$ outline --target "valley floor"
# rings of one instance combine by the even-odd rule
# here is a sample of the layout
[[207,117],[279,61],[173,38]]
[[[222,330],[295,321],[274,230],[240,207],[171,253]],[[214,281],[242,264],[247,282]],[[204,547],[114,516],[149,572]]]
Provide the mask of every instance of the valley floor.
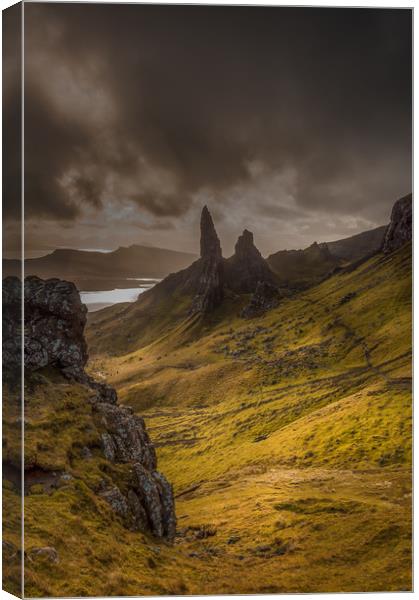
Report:
[[[87,332],[90,353],[89,372],[96,378],[103,378],[116,387],[121,402],[143,416],[158,455],[158,468],[173,484],[176,498],[177,534],[173,545],[125,528],[110,507],[93,492],[102,478],[122,469],[105,463],[99,440],[94,437],[87,389],[43,373],[25,408],[26,452],[43,470],[65,472],[66,478],[58,490],[32,485],[25,500],[25,550],[54,546],[60,562],[25,561],[26,596],[72,596],[236,593],[401,591],[412,589],[411,503],[411,250],[408,246],[389,256],[378,255],[353,270],[335,275],[316,287],[288,299],[262,317],[250,320],[239,318],[239,302],[230,298],[210,318],[199,322],[179,319],[179,312],[125,319],[123,306],[92,314]],[[5,481],[4,499],[10,515],[19,515],[20,501],[11,481]],[[9,402],[9,414],[4,414],[4,431],[10,431],[8,453],[13,459],[12,435],[18,425],[18,416]],[[18,523],[4,522],[4,535],[11,548],[18,546]],[[17,582],[20,563],[16,551],[7,564],[10,581]],[[90,459],[79,452],[85,445],[91,449]]]
[[[96,355],[90,365],[95,376],[103,375],[118,388],[120,399],[144,416],[150,436],[157,447],[159,467],[174,484],[177,499],[178,532],[174,550],[183,556],[178,593],[228,593],[410,590],[411,584],[411,311],[410,248],[405,248],[392,257],[376,257],[355,270],[334,277],[319,286],[282,303],[279,308],[258,319],[247,321],[237,318],[238,308],[227,307],[200,331],[175,326],[171,332],[135,352]],[[94,346],[95,327],[89,333]]]
[[411,500],[410,471],[401,469],[389,470],[354,471],[319,469],[288,469],[272,468],[258,473],[251,470],[239,473],[235,477],[204,482],[197,490],[186,493],[177,499],[179,531],[175,546],[189,557],[197,572],[185,581],[185,592],[198,593],[351,592],[411,589],[410,569],[411,556],[410,504]]

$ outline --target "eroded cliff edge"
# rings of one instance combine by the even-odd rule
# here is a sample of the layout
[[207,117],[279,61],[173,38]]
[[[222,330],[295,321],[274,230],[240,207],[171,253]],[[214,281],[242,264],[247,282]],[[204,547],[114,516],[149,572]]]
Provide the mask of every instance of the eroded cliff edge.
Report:
[[[91,408],[89,444],[81,447],[79,452],[88,460],[96,454],[100,455],[100,468],[107,476],[97,479],[92,487],[95,494],[107,502],[126,527],[171,540],[175,536],[176,522],[172,486],[158,470],[155,449],[149,438],[142,418],[134,414],[130,408],[119,405],[115,390],[107,384],[94,380],[85,371],[88,356],[84,333],[86,321],[86,311],[74,284],[57,279],[43,280],[36,277],[27,277],[24,286],[24,312],[25,316],[24,359],[26,376],[25,387],[25,423],[27,414],[30,424],[31,397],[42,384],[43,373],[48,372],[64,378],[71,384],[86,391],[85,396]],[[3,372],[10,385],[19,377],[20,365],[20,329],[19,322],[21,305],[20,282],[16,277],[8,277],[3,282]],[[35,441],[34,449],[25,453],[25,478],[29,481],[46,480],[45,462],[42,458],[44,448]],[[72,477],[71,473],[61,473],[55,468],[51,477],[58,485]],[[5,457],[7,468],[13,469],[14,452],[6,446]],[[80,444],[75,438],[71,445],[72,456]]]

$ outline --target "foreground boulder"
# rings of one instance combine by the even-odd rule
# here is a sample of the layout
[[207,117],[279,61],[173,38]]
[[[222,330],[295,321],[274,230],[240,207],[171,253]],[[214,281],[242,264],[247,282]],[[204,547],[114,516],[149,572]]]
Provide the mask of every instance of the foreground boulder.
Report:
[[[130,482],[121,489],[116,485],[105,485],[96,491],[131,530],[139,530],[170,539],[175,536],[176,522],[172,487],[157,469],[156,453],[148,435],[142,418],[134,414],[130,408],[117,405],[117,393],[111,386],[94,380],[84,370],[88,357],[84,333],[86,321],[86,307],[82,304],[74,284],[56,279],[44,281],[36,277],[25,278],[24,293],[25,328],[24,355],[25,368],[28,381],[33,373],[47,367],[53,367],[60,371],[68,380],[83,384],[90,390],[89,400],[92,406],[93,420],[101,440],[103,456],[110,462],[130,465]],[[3,370],[6,382],[20,367],[20,354],[21,284],[17,278],[9,277],[3,281],[3,321],[6,325],[4,343],[7,349],[3,354]],[[28,461],[27,469],[32,468]]]
[[382,250],[386,254],[394,251],[412,240],[412,195],[410,194],[400,199],[394,204],[391,215],[390,223],[387,228],[384,238]]

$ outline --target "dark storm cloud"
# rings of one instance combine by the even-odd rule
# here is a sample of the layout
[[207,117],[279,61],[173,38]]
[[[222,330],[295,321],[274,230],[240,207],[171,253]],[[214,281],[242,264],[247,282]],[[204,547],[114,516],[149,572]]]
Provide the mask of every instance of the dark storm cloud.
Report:
[[21,34],[20,36],[22,18],[20,5],[16,5],[3,12],[2,19],[2,76],[3,80],[2,93],[3,111],[2,115],[3,137],[2,173],[3,177],[2,183],[3,197],[3,216],[20,219],[21,209],[21,138],[22,134],[21,125],[22,108],[21,101]]
[[[337,214],[362,213],[367,219],[385,222],[391,202],[411,189],[411,14],[409,10],[315,9],[57,4],[25,4],[26,54],[26,214],[66,220],[76,220],[86,207],[94,211],[110,202],[133,203],[156,221],[181,217],[198,199],[206,195],[221,205],[233,190],[240,189],[240,205],[269,216],[285,218],[314,211],[330,211]],[[285,187],[277,187],[278,200],[287,190],[294,205],[276,206],[274,183],[269,201],[260,202],[257,185],[259,171],[274,182],[277,175],[292,172]]]

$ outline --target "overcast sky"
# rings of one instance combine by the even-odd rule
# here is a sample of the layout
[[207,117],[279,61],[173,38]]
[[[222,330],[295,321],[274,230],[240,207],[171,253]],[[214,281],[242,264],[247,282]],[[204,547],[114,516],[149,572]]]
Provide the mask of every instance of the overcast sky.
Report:
[[[411,191],[411,12],[407,10],[118,5],[25,3],[25,197],[27,249],[31,251],[57,247],[106,248],[139,243],[197,252],[199,213],[205,202],[212,212],[225,255],[229,255],[242,228],[253,230],[256,244],[265,255],[278,249],[304,247],[312,242],[338,239],[387,222],[393,201]],[[11,183],[5,192],[6,218],[11,231],[19,200]],[[14,111],[12,93],[6,96],[6,117]]]

